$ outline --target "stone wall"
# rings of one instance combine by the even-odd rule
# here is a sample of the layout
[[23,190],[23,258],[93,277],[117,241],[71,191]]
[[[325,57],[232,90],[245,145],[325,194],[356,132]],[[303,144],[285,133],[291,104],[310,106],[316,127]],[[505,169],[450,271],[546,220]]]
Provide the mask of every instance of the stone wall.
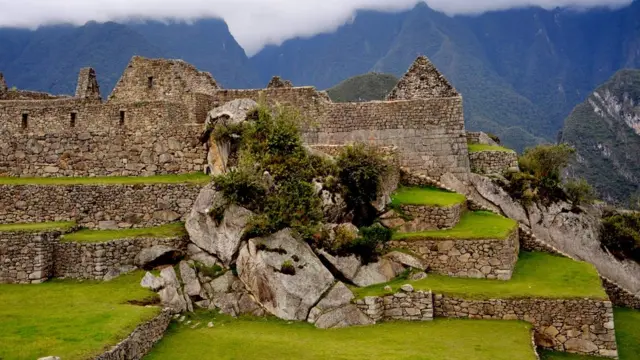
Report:
[[486,278],[490,279],[510,280],[517,261],[519,250],[518,232],[515,228],[506,240],[491,239],[485,240],[455,240],[415,239],[392,241],[389,246],[393,248],[402,248],[407,249],[422,257],[429,267],[429,271],[445,275],[456,277]]
[[165,310],[153,319],[139,326],[124,340],[119,343],[115,346],[104,353],[96,357],[95,360],[137,360],[142,359],[163,336],[171,321],[171,314],[169,310]]
[[434,298],[435,317],[444,317],[484,319],[521,320],[528,321],[534,325],[536,342],[539,346],[552,349],[577,353],[613,357],[617,356],[612,303],[604,300],[580,299],[567,300],[551,299],[475,300],[466,300],[444,295],[436,294]]
[[112,270],[117,270],[124,266],[135,266],[135,259],[141,250],[158,245],[162,245],[179,250],[185,253],[188,242],[188,236],[169,238],[147,238],[121,239],[107,242],[95,243],[60,242],[54,245],[54,267],[53,276],[60,278],[92,279],[101,280]]
[[604,288],[612,303],[617,306],[630,308],[640,310],[640,295],[635,295],[621,287],[614,282],[601,276],[601,280]]
[[185,105],[176,103],[156,102],[125,104],[101,104],[86,100],[71,99],[44,101],[0,101],[0,176],[103,176],[118,175],[123,176],[183,173],[203,170],[206,154],[198,140],[203,125],[188,121],[189,110]]
[[453,228],[460,220],[461,215],[466,209],[466,205],[463,203],[450,206],[429,206],[407,205],[401,205],[400,208],[403,214],[413,219],[405,223],[402,227],[402,232],[416,232],[430,230]]
[[55,243],[60,234],[60,231],[38,232],[0,232],[0,283],[19,283],[23,284],[34,283],[39,283],[46,280],[51,276],[53,268],[53,256]]
[[433,297],[430,291],[403,292],[379,297],[371,296],[356,300],[356,306],[374,321],[389,320],[420,321],[426,321],[433,320],[434,313],[433,306]]
[[472,172],[480,174],[501,174],[512,168],[518,168],[518,158],[516,152],[506,151],[481,151],[477,152],[473,152],[469,153],[470,166]]
[[0,185],[0,223],[22,223],[75,220],[79,225],[90,228],[139,227],[148,227],[185,219],[199,193],[201,184],[155,184],[141,185],[73,185],[57,186],[35,185]]

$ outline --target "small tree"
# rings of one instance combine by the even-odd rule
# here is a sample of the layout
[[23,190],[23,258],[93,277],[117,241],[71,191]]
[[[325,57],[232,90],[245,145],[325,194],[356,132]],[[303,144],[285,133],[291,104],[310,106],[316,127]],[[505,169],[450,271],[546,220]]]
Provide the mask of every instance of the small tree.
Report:
[[621,259],[631,259],[640,262],[640,213],[632,213],[630,214],[614,214],[604,218],[600,230],[600,240],[602,247],[608,249],[612,254]]
[[568,200],[572,205],[577,206],[585,204],[592,204],[596,197],[595,193],[593,189],[589,183],[583,179],[575,180],[571,179],[564,186],[564,190]]
[[567,166],[575,154],[575,150],[566,144],[558,145],[540,145],[526,150],[519,160],[520,166],[523,171],[529,172],[539,179],[550,179],[559,180],[561,170]]

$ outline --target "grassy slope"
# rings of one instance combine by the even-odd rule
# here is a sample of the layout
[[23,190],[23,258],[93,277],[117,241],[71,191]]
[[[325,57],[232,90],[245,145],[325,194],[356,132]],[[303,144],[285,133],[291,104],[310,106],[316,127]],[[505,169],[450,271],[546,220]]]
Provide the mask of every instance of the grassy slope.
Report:
[[143,184],[161,184],[184,183],[207,183],[211,180],[210,176],[203,173],[191,173],[193,174],[170,175],[160,175],[144,177],[123,177],[119,176],[107,177],[67,177],[43,178],[0,177],[0,185],[104,185],[120,185]]
[[491,151],[513,152],[515,152],[512,150],[504,147],[492,145],[480,144],[468,144],[468,150],[471,154],[472,152]]
[[[192,321],[203,324],[195,330],[186,325],[174,323],[163,339],[144,360],[183,360],[258,359],[385,359],[510,360],[515,359],[524,360],[535,359],[530,342],[529,324],[511,321],[479,321],[440,319],[430,322],[391,322],[373,326],[330,330],[319,330],[309,324],[268,319],[250,319],[230,320],[217,315],[212,328],[204,327],[212,318],[208,314]],[[501,342],[487,341],[486,334],[500,337]]]
[[392,206],[405,205],[420,205],[443,206],[449,206],[462,203],[466,200],[465,196],[460,194],[449,192],[435,188],[423,187],[405,187],[398,189],[392,196]]
[[431,274],[425,279],[413,282],[400,279],[387,284],[381,284],[359,289],[353,289],[358,297],[381,295],[385,293],[384,286],[390,285],[395,293],[402,284],[410,283],[418,290],[431,290],[435,292],[468,299],[500,299],[533,297],[546,298],[593,298],[606,299],[606,294],[602,288],[598,274],[595,268],[589,263],[574,261],[570,259],[543,253],[534,253],[522,252],[510,281],[462,278],[454,278]]
[[104,242],[120,239],[143,237],[166,238],[186,235],[186,230],[183,223],[174,223],[156,227],[148,228],[125,229],[119,230],[80,230],[80,231],[64,235],[61,241],[68,242],[83,242],[87,243]]
[[511,232],[517,227],[517,223],[513,220],[489,212],[477,211],[475,212],[466,212],[462,215],[459,223],[451,229],[427,231],[411,233],[395,233],[393,239],[396,240],[442,239],[440,240],[453,239],[469,240],[474,239],[506,239]]
[[0,225],[0,232],[19,231],[25,231],[36,232],[48,230],[66,230],[74,226],[75,222],[61,221],[59,222],[28,223],[1,224]]
[[63,280],[56,280],[38,285],[0,285],[0,318],[2,322],[0,329],[0,358],[10,360],[31,360],[50,355],[55,355],[67,360],[92,358],[106,347],[114,345],[127,336],[138,324],[151,318],[161,310],[157,307],[144,307],[125,304],[127,301],[148,299],[156,295],[138,285],[142,274],[137,272],[103,283],[90,281],[78,282]]

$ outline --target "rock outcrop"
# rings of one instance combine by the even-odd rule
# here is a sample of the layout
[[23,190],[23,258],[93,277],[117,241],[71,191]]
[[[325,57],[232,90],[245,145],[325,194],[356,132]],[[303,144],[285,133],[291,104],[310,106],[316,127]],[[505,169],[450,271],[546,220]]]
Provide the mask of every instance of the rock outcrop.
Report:
[[179,250],[168,246],[160,245],[156,245],[149,248],[145,248],[141,250],[136,257],[135,260],[136,265],[143,269],[148,270],[160,265],[174,265],[182,254]]
[[365,287],[390,281],[402,273],[404,270],[403,266],[387,258],[381,258],[377,262],[362,266],[357,273],[353,280],[354,284],[360,287]]
[[334,278],[314,253],[308,244],[293,237],[290,229],[285,229],[267,237],[251,239],[241,248],[237,261],[237,270],[240,278],[248,290],[265,309],[272,314],[282,319],[305,321],[311,309],[334,282]]
[[[234,204],[226,205],[226,201],[222,193],[218,192],[214,189],[213,184],[209,184],[203,188],[195,202],[193,209],[188,217],[185,225],[190,237],[191,241],[196,244],[199,248],[214,256],[227,266],[231,264],[241,244],[242,237],[246,226],[253,213],[250,211]],[[225,207],[222,219],[216,219],[211,213],[214,209]]]

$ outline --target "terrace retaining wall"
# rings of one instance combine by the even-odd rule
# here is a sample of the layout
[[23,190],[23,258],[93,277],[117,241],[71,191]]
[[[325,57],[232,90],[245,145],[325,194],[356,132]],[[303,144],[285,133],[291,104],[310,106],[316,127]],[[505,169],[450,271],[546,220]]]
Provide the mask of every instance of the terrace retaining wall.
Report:
[[433,297],[431,291],[417,291],[415,292],[399,292],[395,294],[383,296],[370,296],[363,299],[356,300],[356,306],[374,321],[389,320],[427,321],[432,320],[434,315],[433,304]]
[[469,152],[470,167],[472,172],[482,174],[501,174],[512,168],[519,169],[517,153],[508,151],[481,151],[477,152]]
[[113,185],[65,185],[61,186],[39,185],[0,185],[0,223],[24,223],[58,221],[76,221],[79,225],[89,228],[110,228],[149,227],[185,219],[198,195],[202,184],[183,184]]
[[429,271],[449,276],[460,277],[483,278],[505,280],[510,280],[518,258],[519,248],[518,232],[515,228],[506,240],[491,239],[487,240],[462,240],[415,239],[395,240],[390,243],[391,248],[402,248],[407,249],[421,256],[429,267]]
[[431,206],[409,205],[400,205],[401,212],[413,219],[401,225],[401,232],[414,232],[441,229],[453,228],[460,220],[461,215],[466,209],[466,204],[462,203],[449,206]]
[[48,279],[51,275],[53,267],[53,256],[55,243],[61,232],[57,231],[29,232],[23,231],[14,231],[10,232],[0,232],[0,283],[18,283],[22,284],[35,283],[39,283]]
[[139,326],[125,339],[104,353],[96,357],[95,360],[138,360],[143,358],[151,350],[155,343],[162,339],[167,328],[171,321],[171,313],[167,310],[163,310],[163,312],[151,320]]
[[574,299],[570,300],[554,299],[468,300],[452,297],[447,295],[435,294],[434,299],[435,317],[516,320],[523,320],[534,324],[536,344],[541,347],[570,352],[591,355],[597,355],[609,357],[617,357],[617,347],[615,337],[613,307],[610,301],[591,299]]
[[102,280],[110,272],[125,266],[135,266],[136,256],[144,249],[159,245],[170,247],[185,253],[188,242],[188,236],[168,238],[143,238],[123,239],[106,242],[96,243],[57,242],[54,247],[54,267],[53,276],[63,278],[90,279]]

